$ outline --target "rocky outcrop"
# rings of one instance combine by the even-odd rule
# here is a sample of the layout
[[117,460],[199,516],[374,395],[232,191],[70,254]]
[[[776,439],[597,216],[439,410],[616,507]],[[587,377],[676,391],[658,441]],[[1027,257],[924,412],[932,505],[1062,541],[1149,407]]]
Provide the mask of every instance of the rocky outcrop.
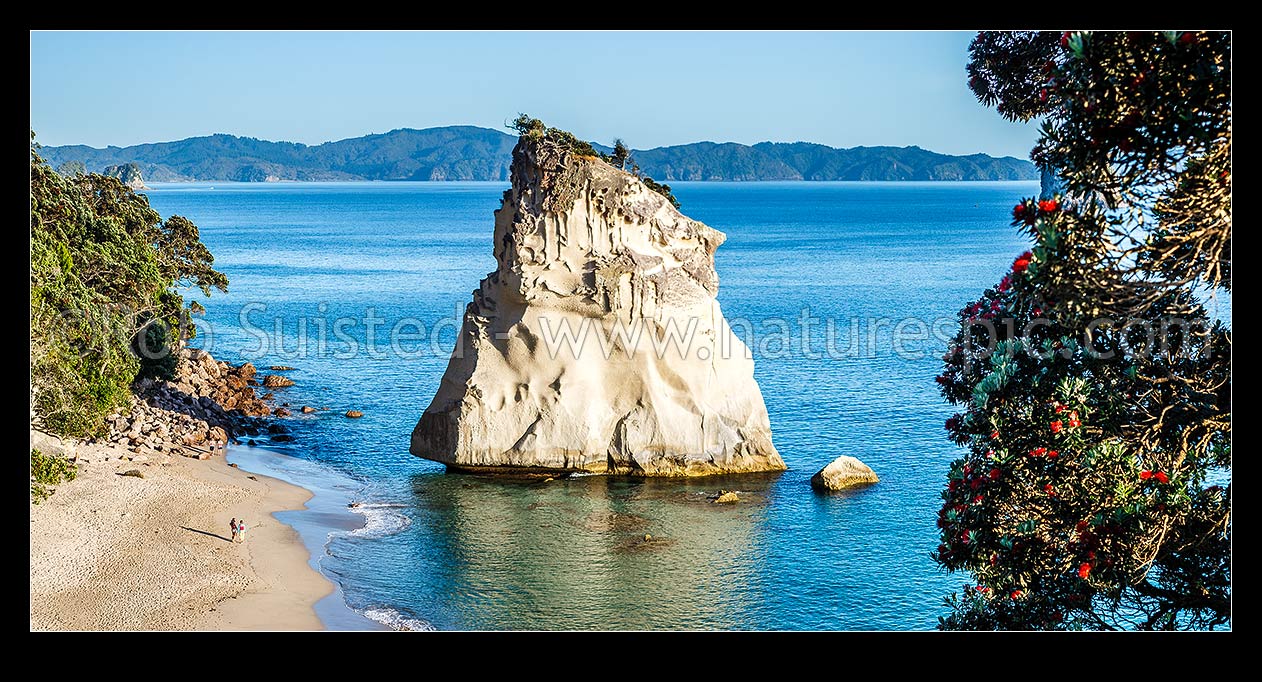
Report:
[[221,448],[238,435],[256,435],[267,432],[273,410],[267,403],[255,395],[255,367],[249,363],[237,366],[215,361],[210,354],[198,349],[184,349],[179,353],[173,378],[169,381],[140,380],[134,387],[135,392],[130,409],[107,417],[108,433],[98,440],[126,446],[135,453],[145,448],[160,452],[172,452],[201,458]]
[[104,169],[103,175],[119,179],[125,185],[134,190],[140,190],[147,189],[142,177],[141,171],[137,163],[132,162],[123,164],[113,165]]
[[495,217],[494,248],[497,269],[482,280],[466,310],[461,333],[437,392],[412,433],[411,453],[461,469],[497,469],[535,473],[555,470],[650,476],[690,476],[785,469],[772,441],[768,415],[753,373],[753,357],[728,326],[715,297],[719,285],[713,257],[726,235],[679,213],[667,200],[634,177],[593,157],[581,157],[548,139],[536,141],[523,137],[513,152],[511,184]]
[[811,479],[811,486],[819,490],[826,490],[830,491],[877,483],[879,479],[873,470],[856,458],[849,456],[840,456],[818,472]]

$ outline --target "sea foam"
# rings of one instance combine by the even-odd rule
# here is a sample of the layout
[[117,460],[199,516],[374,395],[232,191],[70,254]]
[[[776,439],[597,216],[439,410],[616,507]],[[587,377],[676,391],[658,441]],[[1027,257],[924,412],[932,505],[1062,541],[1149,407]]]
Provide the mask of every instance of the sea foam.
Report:
[[364,610],[363,615],[371,619],[395,630],[406,631],[435,631],[436,629],[433,625],[423,620],[409,617],[389,607],[381,607]]
[[363,515],[365,519],[365,525],[361,528],[352,531],[348,534],[363,537],[382,537],[399,532],[411,525],[411,519],[399,510],[407,506],[403,504],[387,503],[362,503],[350,509],[354,512]]

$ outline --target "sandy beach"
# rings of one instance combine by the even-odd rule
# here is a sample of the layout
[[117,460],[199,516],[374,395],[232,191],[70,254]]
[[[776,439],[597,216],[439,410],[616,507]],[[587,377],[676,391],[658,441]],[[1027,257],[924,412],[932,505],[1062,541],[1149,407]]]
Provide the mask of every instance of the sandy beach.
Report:
[[[147,461],[127,461],[125,450],[102,446],[79,446],[80,465],[78,479],[57,486],[56,493],[39,505],[30,504],[30,608],[31,630],[323,630],[312,605],[333,590],[333,585],[308,565],[309,555],[295,531],[272,517],[273,512],[302,508],[311,495],[305,489],[229,466],[221,455],[204,461],[151,453]],[[228,522],[234,517],[248,521],[247,542],[233,545]],[[143,472],[144,478],[118,475],[133,468]]]

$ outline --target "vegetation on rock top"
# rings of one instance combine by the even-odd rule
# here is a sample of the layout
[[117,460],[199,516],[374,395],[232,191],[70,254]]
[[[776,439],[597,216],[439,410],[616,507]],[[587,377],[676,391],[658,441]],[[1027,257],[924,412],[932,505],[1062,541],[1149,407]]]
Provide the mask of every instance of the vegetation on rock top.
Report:
[[677,210],[681,205],[673,194],[669,185],[659,183],[643,173],[639,166],[631,157],[631,152],[621,139],[616,139],[612,153],[607,154],[599,151],[590,142],[579,139],[570,132],[547,126],[539,119],[533,118],[523,113],[514,120],[510,127],[515,130],[524,138],[537,141],[547,141],[562,147],[579,156],[596,158],[621,170],[631,173],[649,189],[665,197]]

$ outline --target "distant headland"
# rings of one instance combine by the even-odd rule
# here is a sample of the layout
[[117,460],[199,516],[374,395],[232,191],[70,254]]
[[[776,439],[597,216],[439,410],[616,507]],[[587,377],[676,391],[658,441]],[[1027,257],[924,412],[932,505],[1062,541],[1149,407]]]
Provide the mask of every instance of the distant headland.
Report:
[[[45,146],[39,151],[54,167],[83,168],[92,173],[123,164],[135,164],[146,181],[341,181],[368,180],[507,181],[515,135],[476,126],[450,126],[421,129],[404,129],[313,145],[272,141],[222,134],[122,147],[95,148],[83,145]],[[700,142],[635,151],[634,155],[645,173],[663,181],[761,181],[784,180],[835,181],[929,181],[1030,180],[1039,176],[1029,160],[980,154],[957,156],[936,153],[914,146],[837,148],[806,142],[753,144]],[[601,152],[610,149],[596,143]]]

